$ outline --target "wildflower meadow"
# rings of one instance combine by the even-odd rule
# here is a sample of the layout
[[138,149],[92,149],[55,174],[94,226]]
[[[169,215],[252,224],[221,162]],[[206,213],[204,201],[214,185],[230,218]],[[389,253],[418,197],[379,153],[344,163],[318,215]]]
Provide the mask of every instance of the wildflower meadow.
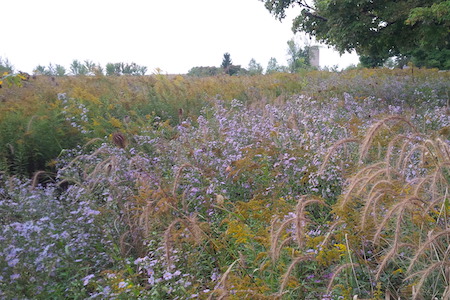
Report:
[[361,69],[341,72],[307,71],[294,74],[275,73],[271,75],[196,77],[155,74],[148,76],[38,76],[23,82],[21,86],[4,86],[0,91],[0,299],[421,299],[450,299],[450,97],[450,72],[414,68],[405,70]]

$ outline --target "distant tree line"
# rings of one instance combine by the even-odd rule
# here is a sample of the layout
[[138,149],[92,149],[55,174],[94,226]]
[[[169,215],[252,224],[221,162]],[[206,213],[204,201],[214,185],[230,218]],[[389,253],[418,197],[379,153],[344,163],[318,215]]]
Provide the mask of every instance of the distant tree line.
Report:
[[[287,41],[288,47],[287,53],[288,57],[288,66],[279,65],[278,61],[274,57],[270,58],[265,71],[265,74],[270,74],[280,72],[286,72],[295,73],[301,70],[308,70],[313,69],[310,62],[310,54],[311,46],[309,45],[302,46],[293,39]],[[234,65],[231,60],[231,56],[228,52],[223,55],[223,58],[220,67],[210,66],[204,66],[194,67],[189,70],[188,75],[193,76],[200,77],[221,75],[231,75],[229,76],[238,75],[260,75],[264,73],[262,65],[253,58],[250,61],[247,68],[244,68],[239,65]]]
[[68,70],[63,66],[58,64],[54,65],[51,63],[47,66],[38,65],[33,71],[33,75],[59,76],[74,75],[76,76],[81,75],[87,76],[102,75],[112,76],[129,75],[145,75],[148,69],[144,66],[141,66],[135,63],[122,63],[124,62],[116,63],[107,63],[105,69],[99,64],[93,63],[92,61],[86,60],[82,62],[78,60],[73,60]]

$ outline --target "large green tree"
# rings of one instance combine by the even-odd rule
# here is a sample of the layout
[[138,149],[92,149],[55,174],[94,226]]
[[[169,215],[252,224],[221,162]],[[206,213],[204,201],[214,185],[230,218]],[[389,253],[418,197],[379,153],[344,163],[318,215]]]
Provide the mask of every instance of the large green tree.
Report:
[[[379,59],[397,55],[407,55],[414,56],[414,52],[420,49],[427,52],[447,53],[450,48],[450,0],[376,0],[262,0],[269,11],[281,20],[286,16],[286,10],[292,6],[301,6],[301,13],[293,21],[293,32],[302,31],[314,36],[319,41],[333,46],[342,53],[346,51],[356,50],[358,54]],[[446,58],[440,60],[445,62]]]

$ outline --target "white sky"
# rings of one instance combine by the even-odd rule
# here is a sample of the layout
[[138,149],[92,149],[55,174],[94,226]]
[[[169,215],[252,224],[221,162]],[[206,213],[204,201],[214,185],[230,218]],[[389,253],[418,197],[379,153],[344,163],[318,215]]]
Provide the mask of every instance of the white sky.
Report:
[[[265,68],[270,58],[275,57],[279,64],[286,65],[287,41],[294,37],[291,29],[292,19],[299,11],[299,7],[290,10],[287,18],[281,23],[273,17],[259,0],[68,0],[3,0],[0,6],[2,27],[0,34],[0,56],[13,64],[16,70],[31,72],[36,65],[60,64],[67,68],[74,59],[89,60],[104,66],[109,62],[135,62],[140,65],[147,66],[150,74],[158,67],[165,73],[185,73],[194,66],[220,66],[224,52],[230,52],[233,63],[247,68],[249,61],[253,58]],[[357,56],[348,54],[342,57],[323,46],[320,54],[321,66],[330,66],[337,65],[344,67],[358,62]]]

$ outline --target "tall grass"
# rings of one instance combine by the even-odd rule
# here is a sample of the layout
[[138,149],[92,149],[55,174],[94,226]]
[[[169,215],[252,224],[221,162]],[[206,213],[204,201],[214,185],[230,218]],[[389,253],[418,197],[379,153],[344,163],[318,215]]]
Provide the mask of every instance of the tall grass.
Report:
[[369,281],[375,284],[381,283],[386,289],[386,293],[396,298],[428,299],[438,297],[445,299],[449,296],[448,265],[448,207],[447,202],[448,184],[447,171],[449,160],[449,144],[438,135],[433,137],[421,134],[411,122],[401,116],[391,116],[377,122],[371,126],[361,144],[360,151],[360,166],[354,176],[349,179],[348,186],[335,206],[334,211],[340,224],[328,233],[335,236],[350,236],[349,244],[352,249],[351,257],[358,262],[359,268],[370,276]]

